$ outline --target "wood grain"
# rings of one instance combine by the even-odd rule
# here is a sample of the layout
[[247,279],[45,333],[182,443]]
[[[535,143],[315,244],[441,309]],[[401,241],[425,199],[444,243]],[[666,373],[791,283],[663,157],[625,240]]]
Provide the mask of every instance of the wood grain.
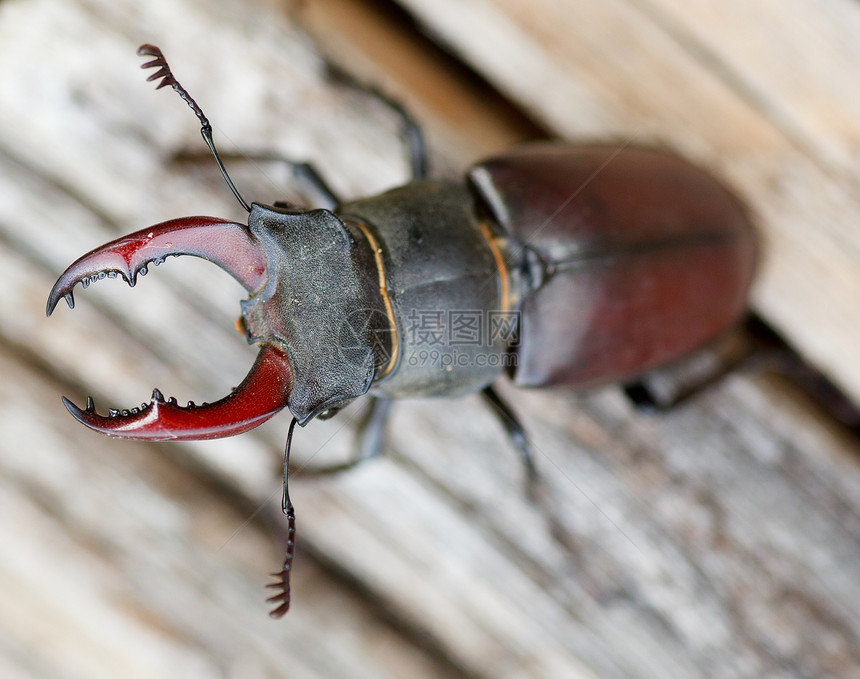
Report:
[[[252,364],[254,350],[232,329],[242,292],[229,276],[190,257],[168,261],[129,290],[117,281],[79,292],[74,313],[64,307],[44,318],[45,300],[54,278],[85,250],[127,232],[182,214],[243,216],[212,167],[176,167],[168,159],[177,148],[200,148],[196,122],[177,98],[144,82],[135,49],[142,41],[158,44],[213,122],[223,150],[273,150],[314,161],[345,197],[383,190],[407,175],[394,120],[376,102],[323,78],[317,44],[296,26],[314,31],[325,50],[414,104],[427,122],[441,173],[464,167],[495,143],[523,138],[542,125],[576,137],[606,135],[663,141],[730,178],[760,212],[771,246],[757,306],[796,339],[784,315],[798,301],[778,302],[802,277],[834,292],[807,320],[829,337],[850,326],[853,90],[836,85],[807,85],[839,95],[846,103],[817,105],[779,60],[749,76],[759,92],[794,90],[778,125],[666,26],[724,45],[731,14],[708,15],[708,3],[403,3],[510,98],[528,107],[522,116],[473,105],[479,88],[455,69],[387,71],[386,59],[407,61],[409,27],[398,38],[406,46],[370,51],[380,19],[360,2],[350,21],[339,23],[316,9],[284,14],[278,4],[202,0],[6,0],[0,5],[0,669],[5,677],[860,677],[860,475],[856,443],[774,376],[736,375],[694,403],[663,418],[643,418],[613,388],[582,394],[502,389],[526,421],[546,480],[546,508],[529,504],[521,492],[521,469],[495,421],[476,399],[398,403],[385,458],[333,479],[304,479],[298,469],[291,488],[299,516],[294,608],[283,622],[267,618],[262,585],[278,563],[282,525],[277,514],[284,417],[239,438],[198,444],[136,444],[97,437],[68,418],[58,397],[129,407],[147,398],[154,385],[182,399],[207,400],[227,392]],[[786,23],[822,45],[804,68],[855,54],[829,33],[850,3],[828,3],[815,21],[786,16],[763,36],[772,45]],[[296,459],[320,462],[348,449],[355,413],[297,431]],[[276,166],[230,168],[241,190],[254,200],[292,199],[285,172]],[[750,13],[731,5],[747,26],[737,39],[757,34]],[[446,28],[455,10],[468,40]],[[646,75],[666,62],[668,70],[652,88]],[[731,51],[745,73],[749,54]]]

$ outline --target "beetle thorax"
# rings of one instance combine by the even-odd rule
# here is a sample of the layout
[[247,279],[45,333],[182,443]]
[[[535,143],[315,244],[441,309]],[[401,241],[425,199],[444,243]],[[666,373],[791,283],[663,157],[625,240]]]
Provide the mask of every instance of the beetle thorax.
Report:
[[329,210],[298,211],[278,209],[254,204],[248,226],[265,251],[268,276],[265,286],[241,304],[248,341],[274,344],[286,352],[293,371],[293,385],[289,401],[290,410],[301,424],[327,409],[340,407],[368,390],[378,366],[373,344],[377,341],[373,319],[379,312],[375,277],[367,275],[367,244]]

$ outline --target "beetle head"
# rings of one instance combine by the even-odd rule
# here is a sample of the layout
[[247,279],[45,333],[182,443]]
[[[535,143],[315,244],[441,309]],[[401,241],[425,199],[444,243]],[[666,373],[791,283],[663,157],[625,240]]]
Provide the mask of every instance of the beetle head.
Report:
[[247,204],[229,178],[212,139],[212,127],[200,107],[174,77],[159,48],[144,44],[137,53],[154,58],[142,67],[158,69],[147,79],[160,81],[158,87],[172,86],[200,120],[202,133],[231,191],[249,213],[248,226],[210,217],[174,219],[105,244],[74,262],[53,286],[46,309],[49,316],[62,297],[74,308],[73,288],[79,281],[84,287],[101,278],[121,276],[131,287],[150,264],[159,265],[168,255],[197,255],[220,266],[244,286],[252,296],[243,303],[243,326],[250,342],[263,344],[256,362],[242,384],[226,397],[212,404],[180,406],[154,389],[151,402],[130,410],[111,410],[107,417],[97,414],[91,398],[84,410],[64,398],[67,409],[82,423],[107,435],[154,440],[216,438],[240,433],[258,425],[287,405],[300,425],[324,411],[341,407],[369,389],[377,356],[368,335],[374,330],[367,321],[357,324],[359,331],[350,333],[349,352],[340,350],[339,338],[346,318],[380,313],[368,300],[378,300],[378,285],[366,272],[373,269],[366,243],[329,210],[297,210]]

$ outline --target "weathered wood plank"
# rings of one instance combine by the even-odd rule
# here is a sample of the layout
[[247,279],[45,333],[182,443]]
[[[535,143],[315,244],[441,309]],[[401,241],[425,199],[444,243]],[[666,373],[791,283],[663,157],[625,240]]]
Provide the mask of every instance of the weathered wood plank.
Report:
[[[213,121],[223,148],[275,149],[316,160],[343,194],[356,195],[390,186],[406,174],[394,124],[373,102],[323,81],[312,43],[271,8],[238,2],[6,1],[0,5],[0,174],[1,368],[6,379],[0,389],[0,495],[7,518],[1,528],[0,662],[20,675],[412,677],[662,677],[857,676],[860,665],[860,483],[855,442],[817,421],[808,403],[772,380],[739,375],[684,410],[661,419],[641,419],[612,388],[585,396],[508,390],[533,434],[555,523],[524,500],[515,455],[478,401],[404,403],[394,412],[388,458],[336,479],[294,479],[292,490],[300,520],[294,608],[284,622],[267,619],[260,586],[280,558],[253,511],[277,506],[279,453],[286,417],[237,439],[190,445],[137,445],[98,438],[71,422],[56,397],[62,392],[79,400],[91,392],[103,406],[136,404],[156,385],[182,398],[207,399],[226,392],[250,365],[253,353],[232,330],[240,289],[220,272],[189,259],[170,261],[131,290],[104,282],[79,295],[77,308],[43,319],[45,295],[58,272],[86,249],[132,229],[186,213],[242,216],[215,173],[170,167],[164,161],[175,148],[200,144],[192,117],[179,100],[144,83],[133,49],[142,41],[158,42]],[[297,434],[296,458],[317,461],[347,448],[352,416],[348,411],[330,423],[314,423]],[[240,188],[267,202],[289,193],[277,168],[230,168]],[[464,167],[476,147],[449,143],[457,133],[441,131],[444,165]],[[427,107],[436,130],[450,122]]]

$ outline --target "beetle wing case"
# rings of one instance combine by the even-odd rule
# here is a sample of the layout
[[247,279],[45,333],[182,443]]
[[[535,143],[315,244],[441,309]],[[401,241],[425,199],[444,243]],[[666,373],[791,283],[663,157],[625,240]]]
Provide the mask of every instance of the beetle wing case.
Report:
[[512,379],[522,386],[565,384],[583,385],[623,380],[686,354],[719,334],[743,313],[757,258],[757,242],[743,204],[706,172],[669,153],[633,147],[537,144],[523,147],[480,163],[471,169],[468,180],[487,204],[499,226],[545,261],[548,277],[542,286],[523,301],[519,353]]

